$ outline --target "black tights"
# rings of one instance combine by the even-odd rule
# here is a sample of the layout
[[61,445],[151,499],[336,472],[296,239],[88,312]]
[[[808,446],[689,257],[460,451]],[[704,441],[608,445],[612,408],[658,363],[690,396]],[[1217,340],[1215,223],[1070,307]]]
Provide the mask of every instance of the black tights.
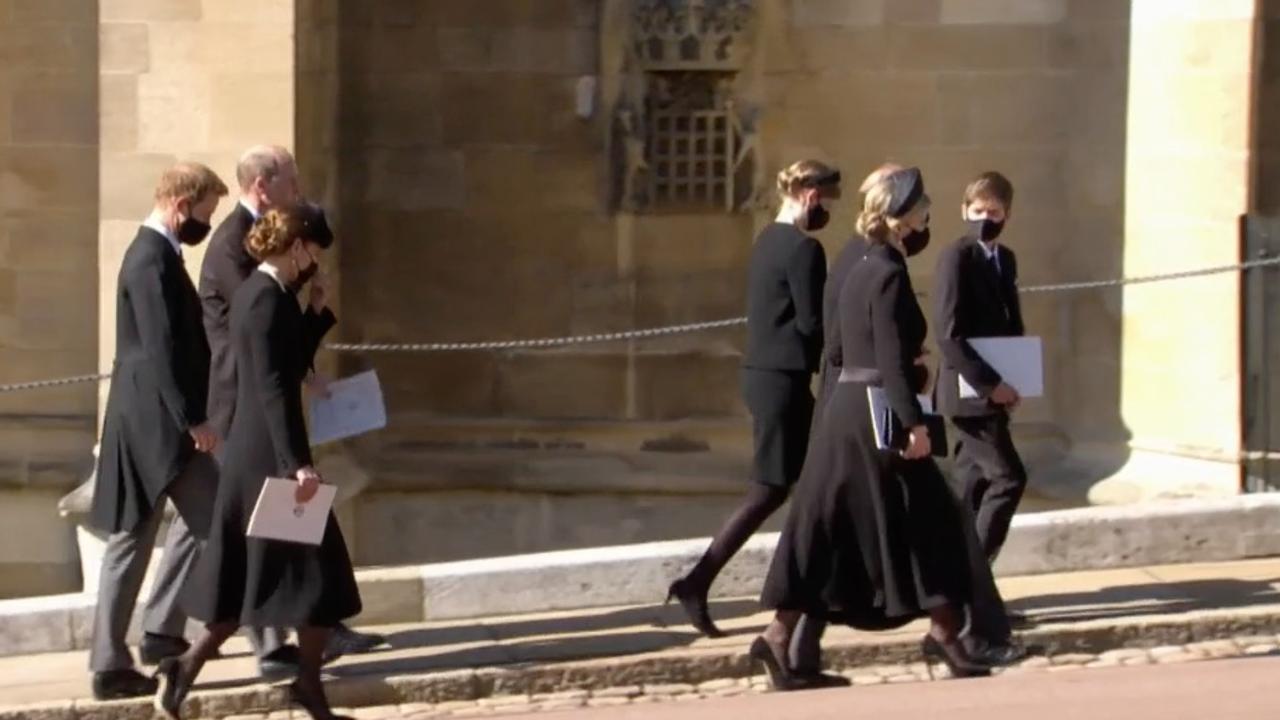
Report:
[[[315,699],[313,708],[307,709],[315,720],[327,720],[333,716],[326,700],[320,674],[325,650],[331,630],[327,627],[312,627],[297,627],[299,646],[299,669],[296,682],[301,691]],[[193,684],[207,660],[212,657],[226,640],[238,630],[239,624],[233,621],[207,625],[204,634],[178,659],[184,676]]]
[[714,538],[702,557],[686,577],[687,581],[705,596],[721,570],[743,545],[786,500],[790,489],[752,482],[740,508],[733,512]]

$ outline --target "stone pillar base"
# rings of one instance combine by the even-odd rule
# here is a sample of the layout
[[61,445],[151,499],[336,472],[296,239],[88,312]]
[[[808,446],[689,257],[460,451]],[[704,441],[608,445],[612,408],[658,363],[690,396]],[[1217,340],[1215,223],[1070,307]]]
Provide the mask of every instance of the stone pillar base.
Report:
[[1040,493],[1091,505],[1119,505],[1171,499],[1232,497],[1240,493],[1240,464],[1233,458],[1216,458],[1206,454],[1193,455],[1115,444],[1082,444],[1072,447],[1069,454],[1032,476],[1032,483]]

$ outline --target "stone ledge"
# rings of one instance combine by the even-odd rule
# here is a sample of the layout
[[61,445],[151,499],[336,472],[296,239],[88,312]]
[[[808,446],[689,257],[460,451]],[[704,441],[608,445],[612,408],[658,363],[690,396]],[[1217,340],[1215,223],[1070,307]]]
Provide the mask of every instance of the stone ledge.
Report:
[[[726,680],[752,677],[756,669],[742,650],[707,650],[699,651],[667,651],[630,657],[511,667],[493,667],[404,675],[343,677],[325,685],[333,706],[342,708],[474,701],[489,698],[518,698],[570,691],[593,691],[605,698],[608,688],[629,688],[624,696]],[[1274,639],[1280,628],[1280,604],[1241,609],[1204,611],[1083,622],[1032,630],[1020,636],[1028,643],[1042,649],[1049,658],[1037,658],[1041,667],[1107,652],[1136,648],[1174,650],[1176,646],[1255,635]],[[0,720],[150,720],[155,716],[151,697],[109,702],[78,701],[0,708]],[[829,666],[849,675],[861,669],[919,660],[916,639],[899,636],[871,635],[867,641],[831,643],[824,650]],[[217,717],[254,713],[262,715],[286,706],[283,689],[263,684],[194,694],[183,709],[188,717]],[[1160,654],[1159,650],[1145,653],[1151,657]]]

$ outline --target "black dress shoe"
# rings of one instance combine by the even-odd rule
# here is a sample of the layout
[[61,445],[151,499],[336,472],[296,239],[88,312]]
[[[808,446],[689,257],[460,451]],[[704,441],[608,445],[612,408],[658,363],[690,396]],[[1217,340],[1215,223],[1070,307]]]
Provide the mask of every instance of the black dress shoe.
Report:
[[139,653],[142,664],[147,665],[158,665],[162,659],[182,655],[190,648],[190,644],[184,638],[158,634],[146,633],[139,647]]
[[100,701],[141,697],[152,695],[156,692],[158,685],[157,680],[145,676],[133,669],[125,669],[100,672],[94,673],[92,681],[92,692],[95,699]]
[[266,655],[259,658],[258,663],[260,676],[265,680],[272,681],[291,678],[297,675],[300,662],[300,655],[297,646],[285,644]]
[[979,639],[975,639],[965,643],[965,649],[974,660],[993,667],[1013,664],[1027,657],[1029,652],[1026,647],[1012,640],[999,643],[990,643]]
[[158,683],[154,703],[154,707],[171,720],[181,720],[181,708],[183,703],[190,691],[192,684],[192,678],[186,677],[182,670],[181,663],[175,658],[166,658],[160,662],[156,672]]
[[847,687],[852,686],[852,681],[844,676],[819,672],[803,672],[795,670],[792,677],[798,687],[795,689],[819,689]]
[[329,662],[347,654],[360,654],[369,652],[387,643],[387,637],[378,634],[362,633],[355,631],[343,624],[339,624],[331,634],[324,655],[324,661]]

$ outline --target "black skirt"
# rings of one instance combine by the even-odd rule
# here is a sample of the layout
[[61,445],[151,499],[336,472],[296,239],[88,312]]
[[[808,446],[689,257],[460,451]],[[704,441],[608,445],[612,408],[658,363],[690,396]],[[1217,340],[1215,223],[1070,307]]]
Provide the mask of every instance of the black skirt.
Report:
[[361,611],[361,602],[346,544],[332,512],[320,546],[245,537],[246,530],[258,495],[269,471],[251,471],[232,460],[221,475],[210,538],[183,593],[183,607],[191,617],[209,623],[234,621],[243,626],[300,627],[331,627]]
[[791,497],[791,507],[762,592],[762,603],[771,609],[796,610],[863,629],[887,629],[902,626],[938,606],[968,602],[970,595],[963,517],[957,500],[932,458],[911,461],[875,448],[865,383],[839,383],[821,414],[807,461]]
[[742,387],[744,400],[753,417],[753,444],[754,448],[752,481],[784,489],[791,487],[800,475],[805,458],[814,406],[814,401],[810,388],[810,374],[806,372],[793,372],[744,368],[742,372]]

